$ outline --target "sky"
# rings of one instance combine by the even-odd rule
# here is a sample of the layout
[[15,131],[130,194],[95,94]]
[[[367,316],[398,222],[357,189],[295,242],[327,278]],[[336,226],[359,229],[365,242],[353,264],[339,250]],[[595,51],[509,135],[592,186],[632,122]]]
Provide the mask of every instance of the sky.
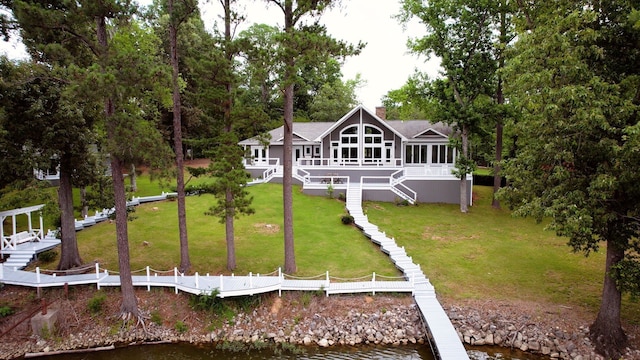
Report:
[[[424,34],[424,27],[415,21],[407,25],[406,30],[393,16],[400,11],[399,0],[342,0],[342,5],[323,14],[320,19],[334,38],[356,44],[360,41],[368,43],[360,55],[348,58],[342,66],[343,81],[355,78],[358,72],[366,83],[356,91],[359,102],[367,108],[373,110],[382,104],[381,99],[388,91],[400,88],[414,71],[414,69],[425,72],[432,78],[438,75],[439,68],[437,59],[429,60],[424,56],[409,54],[406,44],[408,39]],[[246,28],[253,23],[265,23],[282,27],[284,21],[282,12],[273,5],[268,6],[264,0],[240,0],[239,4],[245,8],[241,11],[247,14]],[[218,1],[200,1],[202,15],[206,23],[220,22],[221,6]],[[23,47],[15,43],[7,43],[0,40],[0,54],[5,54],[13,58],[26,57]],[[142,0],[138,2],[149,4],[151,0]]]

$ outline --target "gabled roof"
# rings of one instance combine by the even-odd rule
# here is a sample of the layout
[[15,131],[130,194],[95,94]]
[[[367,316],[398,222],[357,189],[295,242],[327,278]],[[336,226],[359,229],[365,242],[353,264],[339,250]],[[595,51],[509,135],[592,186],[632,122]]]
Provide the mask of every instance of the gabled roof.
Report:
[[[440,122],[433,124],[426,120],[409,120],[405,121],[395,120],[385,120],[380,118],[370,111],[361,105],[359,105],[346,114],[336,122],[293,122],[293,129],[294,141],[299,144],[301,143],[310,144],[319,144],[323,138],[359,111],[365,111],[373,118],[379,122],[381,126],[385,127],[405,141],[413,139],[434,139],[447,138],[452,132],[452,127]],[[282,144],[284,135],[284,127],[281,126],[268,132],[271,144]],[[241,145],[259,145],[260,143],[258,136],[238,142]]]
[[451,127],[441,122],[436,123],[432,123],[426,120],[408,120],[406,121],[396,120],[387,121],[387,124],[395,129],[409,139],[447,138],[453,131]]
[[[302,142],[316,142],[315,139],[328,128],[335,124],[332,122],[293,122],[293,130],[294,140]],[[271,144],[283,142],[284,134],[284,127],[281,126],[268,132],[270,136],[270,142]],[[260,143],[257,136],[240,142],[238,143],[241,145],[257,145]]]
[[359,105],[353,109],[336,122],[332,126],[326,130],[319,136],[314,140],[321,141],[321,139],[330,133],[336,128],[344,122],[350,118],[359,111],[363,111],[367,113],[380,123],[382,125],[394,133],[398,136],[403,140],[406,140],[406,137],[404,135],[388,125],[387,121],[380,118],[372,112],[367,109],[361,105]]

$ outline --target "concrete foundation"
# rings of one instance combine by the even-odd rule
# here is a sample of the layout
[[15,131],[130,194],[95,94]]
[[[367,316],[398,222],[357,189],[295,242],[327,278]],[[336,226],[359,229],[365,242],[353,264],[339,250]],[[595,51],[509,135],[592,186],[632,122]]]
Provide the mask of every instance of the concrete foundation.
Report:
[[55,330],[56,324],[58,317],[58,309],[48,309],[47,313],[43,315],[41,312],[39,312],[31,318],[31,322],[32,332],[38,336],[49,335]]

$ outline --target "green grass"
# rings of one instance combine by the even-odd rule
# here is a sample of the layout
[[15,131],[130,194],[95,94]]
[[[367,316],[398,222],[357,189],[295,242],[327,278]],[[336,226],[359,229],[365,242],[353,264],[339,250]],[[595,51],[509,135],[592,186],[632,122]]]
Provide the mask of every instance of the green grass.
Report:
[[[422,268],[436,288],[437,293],[453,299],[508,299],[541,301],[571,306],[582,306],[594,312],[599,306],[604,274],[605,256],[604,249],[587,257],[580,253],[574,253],[567,245],[567,239],[557,237],[553,231],[545,231],[545,224],[537,224],[533,219],[513,218],[508,210],[496,210],[491,207],[491,187],[474,186],[474,204],[467,215],[460,213],[458,205],[435,204],[422,204],[418,206],[400,207],[390,203],[365,203],[364,210],[370,221],[395,238],[399,246],[405,246],[407,251]],[[624,314],[631,321],[640,323],[640,305],[626,298]]]
[[[304,195],[295,187],[294,192],[294,228],[298,276],[308,276],[321,274],[328,270],[332,276],[347,277],[358,277],[375,272],[382,275],[394,276],[399,274],[388,258],[373,244],[353,226],[344,226],[339,219],[344,212],[344,203],[334,199]],[[254,197],[255,215],[243,216],[236,220],[235,235],[238,274],[271,272],[282,266],[284,261],[281,186],[276,184],[265,184],[248,188]],[[177,221],[177,204],[174,200],[141,205],[136,210],[137,219],[128,223],[132,270],[141,269],[148,265],[157,270],[168,270],[179,264],[179,239]],[[211,195],[187,197],[187,220],[190,255],[194,272],[216,274],[225,273],[226,261],[225,229],[218,219],[204,214],[215,200]],[[115,245],[115,223],[105,222],[77,233],[81,257],[86,261],[99,261],[103,267],[114,270],[118,269],[117,255]]]

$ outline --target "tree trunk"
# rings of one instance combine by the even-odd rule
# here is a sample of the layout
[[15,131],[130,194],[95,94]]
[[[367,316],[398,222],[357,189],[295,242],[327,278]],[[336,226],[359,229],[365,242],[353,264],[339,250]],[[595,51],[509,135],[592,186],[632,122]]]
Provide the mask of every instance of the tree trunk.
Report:
[[137,192],[137,179],[136,168],[135,164],[131,164],[130,171],[130,176],[129,174],[130,180],[130,188],[131,192]]
[[613,241],[607,241],[606,264],[601,306],[595,322],[590,326],[590,337],[595,345],[597,352],[609,359],[617,359],[621,357],[621,350],[627,346],[627,337],[622,328],[620,317],[621,303],[621,292],[616,286],[615,281],[611,275],[611,268],[623,259],[624,255],[624,250],[619,249]]
[[[131,276],[129,247],[128,244],[128,231],[125,184],[123,177],[123,164],[116,154],[110,154],[116,218],[116,232],[119,266],[119,274],[121,285],[122,302],[121,307],[122,318],[127,319],[131,317],[139,317],[139,313]],[[115,113],[115,108],[111,98],[105,98],[105,118],[107,133],[107,137],[110,143],[116,143],[115,132],[115,125],[112,118]],[[104,53],[108,51],[108,40],[106,28],[106,22],[104,17],[96,17],[96,27],[98,41]]]
[[[235,246],[234,239],[234,217],[232,209],[227,209],[226,213],[225,224],[226,241],[227,249],[227,269],[231,271],[236,269],[236,264]],[[225,196],[227,204],[233,204],[233,194],[231,190],[227,188]]]
[[[463,214],[468,212],[468,187],[467,178],[466,174],[461,174],[460,185],[460,210]],[[468,141],[469,131],[467,125],[463,124],[462,129],[462,156],[466,159],[468,159],[469,151]]]
[[[494,173],[493,196],[492,203],[492,207],[496,209],[501,209],[500,203],[496,196],[501,186],[501,168],[500,163],[502,159],[503,141],[503,122],[502,115],[500,115],[496,123],[496,139],[495,152]],[[498,107],[504,104],[504,99],[502,89],[502,81],[500,78],[498,81],[497,97],[496,95]]]
[[[124,164],[117,157],[112,155],[111,160],[116,218],[116,231],[119,265],[122,299],[121,312],[124,318],[132,317],[138,317],[139,314],[132,279],[130,265],[130,257],[128,239],[128,226],[125,185],[123,175]],[[110,131],[108,136],[112,136],[112,131]],[[107,103],[112,103],[108,99]]]
[[293,94],[294,86],[293,83],[286,87],[285,92],[284,125],[283,184],[283,200],[284,222],[284,236],[285,258],[285,272],[289,274],[294,274],[297,270],[295,258],[293,220],[293,205],[292,182],[292,148],[293,134],[292,136],[293,118]]
[[179,84],[178,80],[179,76],[178,49],[177,48],[177,26],[173,7],[174,1],[169,0],[168,3],[170,18],[169,32],[170,42],[170,59],[172,67],[173,105],[173,122],[174,144],[176,158],[177,178],[177,194],[178,218],[180,245],[180,271],[184,273],[188,271],[191,267],[188,246],[188,242],[186,218],[184,171],[184,159],[182,139],[181,106],[181,101]]
[[71,177],[71,169],[69,165],[68,155],[62,154],[60,164],[60,179],[58,191],[58,196],[59,206],[61,213],[61,251],[60,260],[58,266],[58,270],[67,270],[83,264],[79,254],[77,243],[73,205],[73,201]]

